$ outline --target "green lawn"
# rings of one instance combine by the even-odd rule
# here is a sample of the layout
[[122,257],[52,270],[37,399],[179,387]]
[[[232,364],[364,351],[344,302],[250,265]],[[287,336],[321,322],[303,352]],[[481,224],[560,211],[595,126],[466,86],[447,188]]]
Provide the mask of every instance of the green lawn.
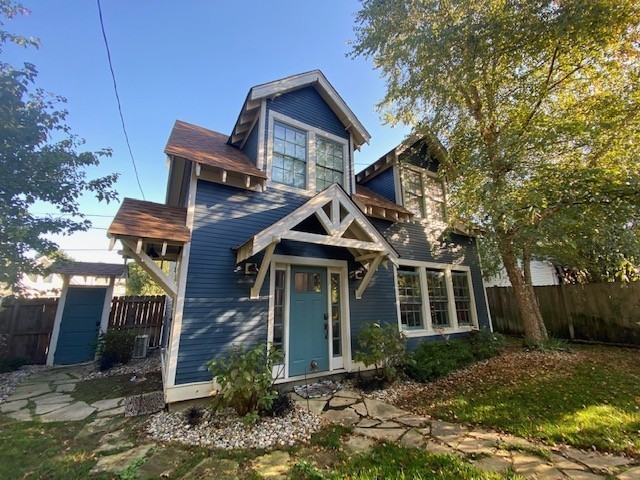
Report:
[[573,354],[557,352],[524,352],[521,348],[512,346],[501,356],[462,372],[430,384],[423,391],[403,397],[399,402],[402,406],[443,419],[487,426],[525,437],[540,439],[550,444],[564,443],[583,448],[596,448],[604,451],[621,452],[640,457],[640,350],[613,347],[573,345]]
[[146,380],[142,382],[136,383],[130,381],[131,375],[126,374],[78,382],[75,390],[72,396],[77,400],[84,401],[90,403],[108,398],[112,398],[138,395],[143,393],[162,390],[162,380],[160,372],[146,374]]

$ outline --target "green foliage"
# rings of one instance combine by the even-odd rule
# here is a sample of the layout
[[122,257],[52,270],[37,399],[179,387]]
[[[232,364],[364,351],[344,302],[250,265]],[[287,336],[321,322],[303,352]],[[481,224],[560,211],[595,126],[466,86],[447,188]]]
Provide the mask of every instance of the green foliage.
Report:
[[290,475],[291,480],[321,480],[325,478],[325,477],[321,470],[318,469],[316,462],[308,460],[300,460],[295,463],[291,470]]
[[640,261],[640,177],[637,160],[640,156],[640,89],[636,88],[640,64],[639,31],[640,5],[634,0],[580,0],[562,3],[555,0],[524,0],[512,3],[502,0],[364,0],[357,17],[353,55],[371,58],[387,82],[386,96],[379,105],[387,122],[411,126],[439,162],[439,173],[447,182],[447,214],[450,225],[478,225],[484,233],[483,262],[490,268],[502,262],[516,288],[529,339],[540,342],[546,337],[538,307],[528,289],[518,258],[526,264],[532,256],[550,259],[554,264],[592,271],[605,278],[626,279]]
[[233,408],[239,416],[245,418],[247,422],[257,419],[259,412],[269,410],[278,395],[274,389],[273,366],[282,361],[282,353],[272,345],[267,351],[261,343],[245,349],[236,345],[232,346],[229,355],[220,356],[209,361],[208,366],[219,387],[219,392],[214,398],[214,408],[219,409],[226,407]]
[[544,352],[555,351],[561,351],[571,353],[572,350],[569,344],[566,340],[551,336],[546,341],[538,343],[534,343],[528,342],[525,338],[524,343],[525,347],[532,349],[539,350]]
[[504,344],[504,337],[500,334],[491,332],[487,330],[482,330],[471,333],[469,337],[463,339],[440,342],[421,343],[415,351],[408,354],[410,360],[405,367],[405,372],[413,379],[420,382],[426,382],[443,377],[455,370],[467,367],[475,362],[491,358],[499,354],[500,349]]
[[117,364],[126,364],[131,360],[137,334],[135,331],[131,330],[108,329],[106,332],[102,332],[98,337],[97,350],[100,371],[108,370]]
[[0,358],[0,373],[5,373],[17,370],[28,363],[28,358],[24,357],[9,357],[5,358]]
[[[146,296],[165,295],[165,293],[149,275],[136,263],[128,263],[128,275],[126,283],[126,295],[137,296]],[[169,274],[171,262],[156,262],[164,273]]]
[[328,425],[312,435],[310,443],[313,446],[320,447],[332,450],[339,450],[342,444],[342,438],[351,433],[353,429],[352,428],[339,425]]
[[[91,224],[80,211],[79,200],[82,195],[90,193],[107,202],[118,199],[113,187],[119,175],[113,174],[93,179],[87,177],[86,168],[98,166],[101,158],[112,155],[109,149],[92,152],[79,151],[84,143],[65,123],[68,112],[59,107],[67,101],[63,97],[47,93],[35,86],[37,72],[33,64],[26,64],[20,69],[0,61],[0,183],[0,259],[4,267],[0,270],[0,282],[16,288],[22,273],[43,273],[43,269],[28,254],[34,250],[48,255],[58,247],[48,237],[53,234],[67,234],[88,229]],[[21,46],[39,46],[39,40],[2,31],[0,33],[0,52],[9,43]],[[0,14],[9,19],[17,15],[29,14],[28,10],[15,2],[4,0],[0,4]],[[44,202],[61,214],[43,217],[30,213],[30,208],[38,202]]]
[[405,362],[406,342],[406,337],[403,333],[398,331],[397,325],[389,324],[382,326],[378,324],[372,323],[367,325],[357,337],[357,348],[354,354],[354,361],[361,362],[367,367],[375,366],[375,374],[378,379],[383,379],[388,382],[393,382],[397,377],[398,371],[398,367]]

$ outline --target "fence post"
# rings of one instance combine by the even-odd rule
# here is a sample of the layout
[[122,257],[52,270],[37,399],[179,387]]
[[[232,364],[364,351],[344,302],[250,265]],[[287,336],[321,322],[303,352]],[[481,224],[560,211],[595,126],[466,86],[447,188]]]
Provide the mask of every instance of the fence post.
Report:
[[7,352],[10,357],[12,355],[11,348],[18,316],[19,309],[20,303],[19,299],[15,299],[14,303],[11,317],[9,327],[7,338],[7,348],[8,348]]
[[574,341],[575,337],[574,327],[572,317],[570,313],[570,309],[568,308],[567,303],[565,291],[565,285],[560,283],[560,293],[562,301],[564,311],[569,331],[570,340]]

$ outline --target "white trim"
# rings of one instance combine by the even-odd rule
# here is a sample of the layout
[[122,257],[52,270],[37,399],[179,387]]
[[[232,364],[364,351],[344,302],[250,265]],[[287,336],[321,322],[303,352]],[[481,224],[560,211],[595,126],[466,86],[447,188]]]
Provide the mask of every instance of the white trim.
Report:
[[70,275],[62,275],[63,279],[63,285],[61,291],[60,299],[59,299],[54,320],[54,324],[49,344],[49,349],[48,351],[46,365],[51,367],[54,363],[54,358],[57,347],[63,313],[65,307],[69,284],[70,284]]
[[400,267],[401,266],[426,267],[427,268],[444,270],[448,268],[452,270],[461,271],[470,271],[470,266],[464,265],[449,264],[433,262],[420,261],[404,259],[399,259],[398,263]]
[[402,187],[402,181],[400,173],[400,169],[397,160],[396,156],[396,163],[389,168],[393,169],[394,182],[395,192],[395,199],[396,199],[395,203],[399,205],[404,206],[404,199]]
[[112,300],[115,283],[115,276],[109,276],[109,283],[105,295],[105,299],[104,299],[99,332],[102,333],[107,331]]
[[[267,141],[266,162],[267,186],[293,192],[300,194],[315,195],[316,191],[316,178],[315,174],[316,162],[316,137],[320,136],[343,146],[343,172],[344,176],[343,187],[348,193],[351,191],[350,183],[347,179],[348,173],[348,140],[344,138],[337,136],[278,112],[269,109],[269,117],[267,137]],[[274,123],[276,121],[300,130],[305,131],[307,139],[306,151],[307,155],[306,162],[306,188],[302,189],[272,181],[271,176],[273,153],[273,145]]]
[[209,397],[214,393],[214,386],[212,381],[208,381],[206,382],[196,382],[178,385],[166,386],[164,388],[164,397],[165,403],[169,404],[177,402]]
[[142,249],[138,250],[138,248],[142,239],[138,240],[138,245],[134,248],[133,244],[130,240],[120,236],[120,241],[123,247],[123,251],[128,255],[134,258],[139,266],[164,290],[164,292],[175,300],[177,293],[177,287],[173,281],[155,263]]
[[264,155],[265,151],[265,135],[266,113],[266,99],[262,99],[261,103],[260,112],[260,118],[258,124],[259,132],[259,136],[257,154],[256,165],[259,170],[264,170],[265,159]]
[[[176,374],[181,331],[184,302],[190,253],[191,241],[185,244],[180,255],[180,259],[177,282],[177,295],[176,299],[173,303],[173,312],[171,325],[171,329],[168,341],[168,353],[167,355],[168,363],[164,380],[165,398],[168,398],[168,389],[175,386],[175,380]],[[195,214],[195,201],[197,186],[197,178],[195,175],[195,168],[192,167],[189,189],[186,224],[190,231],[193,231],[193,226]]]
[[287,264],[303,266],[333,267],[338,268],[348,268],[348,262],[344,260],[336,260],[332,259],[308,257],[292,256],[288,255],[274,254],[271,260],[280,264]]

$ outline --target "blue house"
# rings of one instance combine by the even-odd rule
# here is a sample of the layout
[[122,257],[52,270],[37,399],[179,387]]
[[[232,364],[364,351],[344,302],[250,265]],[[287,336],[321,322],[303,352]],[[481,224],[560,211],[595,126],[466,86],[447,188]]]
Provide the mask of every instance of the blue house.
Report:
[[[420,138],[409,139],[356,175],[353,155],[371,136],[321,72],[314,70],[250,88],[231,134],[220,133],[177,120],[166,147],[169,175],[165,205],[125,198],[108,232],[113,243],[120,239],[125,254],[140,264],[171,297],[171,319],[164,328],[163,373],[167,403],[209,396],[213,387],[205,362],[236,344],[273,343],[285,353],[284,364],[274,371],[280,384],[302,379],[314,359],[319,369],[309,377],[346,373],[363,368],[352,359],[358,333],[369,323],[392,323],[409,336],[409,345],[461,335],[478,328],[491,328],[475,238],[463,231],[446,227],[445,187],[438,176],[438,153]],[[165,274],[153,260],[168,260],[176,267],[169,276]]]

